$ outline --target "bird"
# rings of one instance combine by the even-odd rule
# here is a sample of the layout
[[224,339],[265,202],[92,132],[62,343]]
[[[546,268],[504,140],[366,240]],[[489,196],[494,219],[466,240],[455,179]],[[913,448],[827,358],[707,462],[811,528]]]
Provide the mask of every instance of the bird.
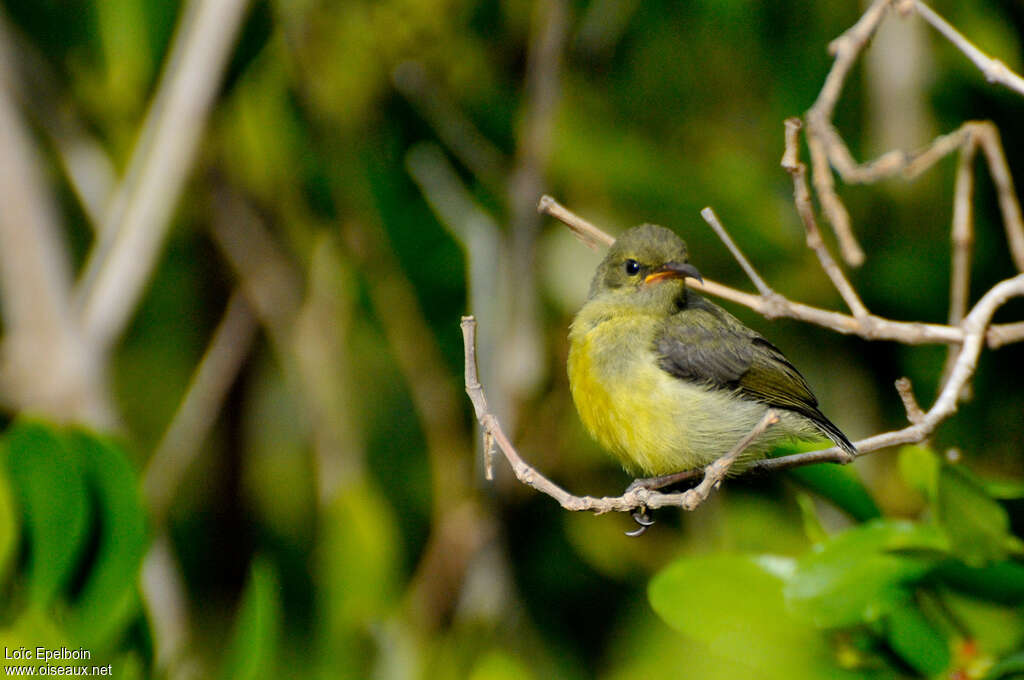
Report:
[[[704,283],[699,270],[689,262],[686,244],[674,231],[658,225],[646,224],[628,229],[612,245],[593,276],[587,299],[570,325],[567,370],[571,394],[580,419],[594,439],[617,458],[626,472],[638,477],[635,484],[706,466],[731,450],[772,408],[780,421],[751,443],[729,471],[737,474],[786,440],[829,439],[851,456],[857,451],[845,434],[819,410],[818,402],[805,378],[775,345],[687,285],[688,278]],[[641,516],[633,514],[639,524],[646,526]]]

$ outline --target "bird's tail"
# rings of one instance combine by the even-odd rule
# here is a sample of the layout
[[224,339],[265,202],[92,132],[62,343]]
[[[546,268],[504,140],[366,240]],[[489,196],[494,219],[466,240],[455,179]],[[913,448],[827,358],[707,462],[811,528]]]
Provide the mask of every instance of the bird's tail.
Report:
[[841,430],[825,416],[819,412],[820,418],[814,419],[815,425],[830,439],[837,445],[848,453],[854,456],[858,455],[857,449]]

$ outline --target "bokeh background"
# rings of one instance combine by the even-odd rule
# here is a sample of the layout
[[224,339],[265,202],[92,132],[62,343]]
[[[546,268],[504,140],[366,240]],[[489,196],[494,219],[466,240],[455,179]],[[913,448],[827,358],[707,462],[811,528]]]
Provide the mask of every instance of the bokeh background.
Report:
[[[791,299],[835,310],[842,306],[805,242],[781,159],[784,119],[808,110],[831,64],[826,45],[857,20],[864,7],[848,1],[416,0],[284,1],[4,0],[0,5],[0,151],[4,333],[5,481],[0,487],[0,635],[5,645],[86,645],[120,677],[471,678],[1009,677],[1024,635],[1017,544],[1024,445],[1021,345],[983,353],[970,399],[927,447],[876,453],[833,480],[782,475],[734,481],[690,516],[666,510],[642,539],[625,538],[629,517],[572,514],[515,481],[499,459],[494,483],[484,481],[478,436],[462,384],[461,314],[478,316],[480,372],[491,404],[527,460],[575,494],[617,495],[630,481],[581,429],[566,388],[567,328],[600,257],[535,208],[545,192],[613,234],[642,221],[668,225],[688,240],[692,261],[709,277],[749,291],[743,272],[698,215],[710,204],[769,284]],[[1000,129],[1011,173],[1024,183],[1024,98],[994,84],[918,18],[891,15],[857,67],[837,108],[836,125],[862,160],[894,148],[912,150],[972,119],[991,119]],[[840,188],[869,259],[849,275],[870,309],[883,317],[944,323],[947,316],[954,156],[914,181]],[[892,381],[908,375],[926,408],[939,388],[946,348],[867,341],[726,305],[785,351],[813,385],[825,412],[855,440],[906,424]],[[1020,72],[1024,6],[1015,0],[935,1],[932,5],[974,43]],[[1014,271],[987,170],[976,164],[973,300]],[[804,601],[818,624],[794,623],[792,565],[841,536],[854,536],[835,588]],[[963,594],[921,584],[936,564],[888,554],[905,530],[907,551],[961,560],[988,590]],[[921,533],[961,515],[981,518],[953,537],[962,554]],[[822,621],[812,614],[853,591],[856,611]],[[954,479],[971,493],[950,501],[934,480]],[[1019,302],[999,312],[1000,322],[1023,318]],[[882,560],[853,573],[865,553]],[[972,531],[992,539],[980,555]],[[961,465],[942,463],[953,448]]]

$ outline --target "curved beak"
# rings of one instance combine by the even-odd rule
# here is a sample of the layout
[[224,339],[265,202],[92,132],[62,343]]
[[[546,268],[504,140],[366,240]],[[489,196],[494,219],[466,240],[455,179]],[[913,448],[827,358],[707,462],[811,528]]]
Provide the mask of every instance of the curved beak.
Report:
[[644,284],[650,284],[668,278],[675,278],[679,279],[692,278],[697,280],[703,285],[703,278],[697,269],[691,263],[668,262],[646,276],[644,280]]

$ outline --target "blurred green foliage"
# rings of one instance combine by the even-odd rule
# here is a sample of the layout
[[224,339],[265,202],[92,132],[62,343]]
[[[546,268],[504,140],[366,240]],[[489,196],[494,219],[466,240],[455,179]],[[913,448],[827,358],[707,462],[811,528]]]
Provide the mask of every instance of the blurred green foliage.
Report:
[[[1024,404],[1020,387],[1021,343],[982,355],[970,401],[924,445],[868,456],[853,469],[818,466],[764,478],[731,480],[708,505],[687,516],[665,510],[641,541],[624,538],[627,518],[565,514],[551,500],[514,485],[500,460],[494,485],[475,468],[472,417],[461,392],[462,342],[456,321],[468,308],[466,247],[436,213],[409,172],[409,150],[426,141],[440,149],[468,197],[489,214],[505,239],[518,206],[509,185],[522,153],[538,8],[525,0],[258,0],[249,8],[164,251],[127,334],[104,365],[121,425],[117,437],[11,413],[0,446],[0,646],[85,646],[118,677],[473,678],[1024,678],[1024,492]],[[779,167],[783,120],[810,107],[832,63],[825,46],[859,17],[860,4],[837,0],[798,2],[575,0],[568,3],[557,98],[541,169],[543,190],[613,233],[640,222],[660,222],[682,233],[703,273],[739,288],[750,287],[728,252],[697,216],[712,204],[748,257],[777,291],[809,304],[841,310],[841,302],[805,246],[788,176]],[[69,116],[103,151],[117,176],[124,174],[184,9],[171,0],[2,0],[14,63],[40,88],[21,106],[45,162],[72,261],[80,268],[96,235],[45,120]],[[165,517],[152,517],[140,485],[240,277],[213,232],[229,215],[224,196],[238,197],[264,228],[296,283],[294,305],[264,325]],[[615,495],[628,481],[585,435],[570,405],[564,369],[567,324],[586,293],[596,256],[546,221],[530,259],[538,284],[541,380],[515,399],[514,439],[529,460],[576,494]],[[953,160],[914,182],[840,188],[869,259],[850,276],[872,312],[896,319],[941,322],[947,315]],[[855,439],[906,424],[892,381],[908,375],[926,407],[937,393],[946,349],[868,342],[726,306],[786,351],[814,387],[824,411]],[[925,30],[914,146],[971,119],[991,119],[1000,128],[1011,172],[1024,184],[1024,99],[991,85],[957,50]],[[930,3],[976,44],[1021,72],[1024,7],[1017,0]],[[187,638],[174,658],[160,658],[166,611],[144,599],[143,559],[166,535],[183,593]],[[991,180],[978,169],[972,299],[1013,273]],[[877,153],[891,110],[873,98],[872,71],[859,64],[837,109],[836,123],[859,159]],[[447,125],[487,141],[481,159],[457,151]],[[400,83],[402,65],[426,76],[421,94]],[[998,322],[1024,319],[1019,300],[999,313]]]

